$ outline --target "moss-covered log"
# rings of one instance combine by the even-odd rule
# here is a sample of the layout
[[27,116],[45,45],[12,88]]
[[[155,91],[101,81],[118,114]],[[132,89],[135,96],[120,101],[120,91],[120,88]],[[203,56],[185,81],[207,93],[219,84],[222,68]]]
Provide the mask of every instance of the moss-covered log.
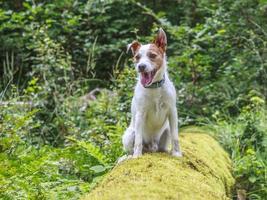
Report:
[[156,153],[152,154],[146,154],[137,159],[132,159],[125,161],[117,166],[108,174],[104,178],[100,184],[87,196],[83,199],[90,200],[97,199],[101,200],[148,199],[158,199],[162,200],[166,199],[195,200],[210,200],[231,199],[231,190],[234,184],[234,180],[231,174],[231,163],[227,154],[211,136],[205,134],[197,133],[194,131],[181,133],[180,140],[183,153],[183,158],[175,158],[165,154]]

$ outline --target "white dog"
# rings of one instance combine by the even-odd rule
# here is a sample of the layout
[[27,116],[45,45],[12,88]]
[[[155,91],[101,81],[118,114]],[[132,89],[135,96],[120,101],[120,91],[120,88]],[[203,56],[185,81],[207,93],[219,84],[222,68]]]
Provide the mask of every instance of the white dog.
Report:
[[125,132],[122,139],[124,148],[128,155],[132,156],[135,158],[142,155],[145,152],[167,152],[170,140],[172,143],[171,155],[178,157],[182,156],[179,145],[178,136],[178,125],[176,105],[176,92],[174,87],[168,76],[167,70],[166,53],[167,40],[165,32],[161,29],[160,29],[153,43],[142,45],[139,42],[135,41],[128,45],[128,49],[132,50],[135,67],[138,73],[138,81],[136,85],[131,107],[131,111],[132,117],[130,125]]

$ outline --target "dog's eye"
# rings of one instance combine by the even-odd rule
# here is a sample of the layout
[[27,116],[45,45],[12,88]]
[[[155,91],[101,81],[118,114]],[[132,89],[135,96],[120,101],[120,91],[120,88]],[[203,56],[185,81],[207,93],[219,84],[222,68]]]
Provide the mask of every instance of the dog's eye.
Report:
[[142,55],[138,54],[135,56],[135,60],[139,60],[141,56]]
[[149,53],[148,57],[149,55],[149,58],[153,59],[156,58],[157,54],[153,53]]

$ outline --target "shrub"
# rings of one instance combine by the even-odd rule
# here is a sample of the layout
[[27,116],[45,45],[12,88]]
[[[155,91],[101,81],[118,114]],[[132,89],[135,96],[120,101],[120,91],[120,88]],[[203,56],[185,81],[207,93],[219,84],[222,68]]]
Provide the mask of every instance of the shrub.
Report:
[[267,127],[266,108],[263,106],[264,102],[260,97],[255,96],[250,99],[251,100],[250,104],[244,107],[240,115],[235,118],[226,118],[221,117],[221,114],[217,113],[213,116],[216,120],[215,122],[209,125],[213,130],[217,138],[228,151],[230,154],[234,164],[234,176],[235,174],[238,189],[246,189],[249,199],[264,199],[267,194],[267,187],[266,172],[267,164],[266,160],[267,156]]

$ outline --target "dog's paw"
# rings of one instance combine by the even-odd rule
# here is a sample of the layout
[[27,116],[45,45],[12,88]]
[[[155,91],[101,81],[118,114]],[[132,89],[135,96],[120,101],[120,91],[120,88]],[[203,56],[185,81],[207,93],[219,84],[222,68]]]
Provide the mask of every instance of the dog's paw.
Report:
[[138,147],[134,149],[133,158],[137,158],[141,156],[142,154],[142,146],[141,148],[139,147]]
[[132,157],[134,158],[138,158],[138,157],[142,156],[142,152],[135,152]]
[[138,155],[133,155],[132,158],[138,158],[142,156],[142,154],[136,154]]
[[171,155],[178,158],[181,157],[182,157],[182,153],[178,151],[172,151]]

